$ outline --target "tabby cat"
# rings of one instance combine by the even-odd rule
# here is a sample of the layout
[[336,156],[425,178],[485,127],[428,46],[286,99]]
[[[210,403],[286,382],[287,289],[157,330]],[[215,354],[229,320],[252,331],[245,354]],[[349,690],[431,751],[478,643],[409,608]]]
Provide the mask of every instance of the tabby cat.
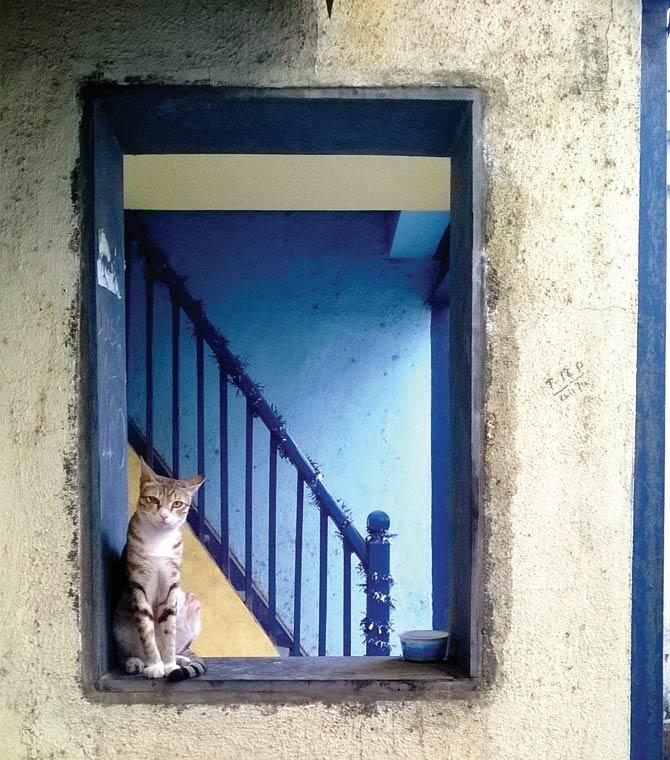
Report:
[[171,682],[204,674],[204,664],[190,658],[189,646],[200,631],[200,601],[192,594],[185,594],[180,585],[180,569],[182,561],[182,530],[193,496],[204,481],[202,474],[186,479],[172,479],[158,475],[141,459],[140,493],[136,511],[129,523],[127,540],[122,559],[125,565],[125,584],[115,611],[113,627],[114,635],[126,673],[140,673],[149,678],[167,677]]

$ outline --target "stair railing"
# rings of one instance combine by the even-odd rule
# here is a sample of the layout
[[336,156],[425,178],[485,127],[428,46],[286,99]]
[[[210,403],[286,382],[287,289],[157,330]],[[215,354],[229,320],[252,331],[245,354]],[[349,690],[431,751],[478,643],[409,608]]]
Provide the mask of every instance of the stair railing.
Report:
[[[331,494],[316,463],[303,454],[287,430],[285,422],[275,407],[264,398],[260,387],[248,374],[241,359],[232,352],[226,339],[207,318],[201,302],[191,296],[183,279],[169,265],[167,255],[148,238],[138,219],[127,218],[127,246],[136,244],[138,258],[145,260],[146,314],[146,416],[145,435],[129,420],[130,441],[143,449],[148,464],[178,478],[180,442],[179,387],[180,320],[182,312],[191,323],[196,341],[196,412],[198,472],[205,474],[204,349],[206,345],[217,361],[219,369],[220,455],[220,531],[218,536],[206,518],[207,482],[199,490],[197,504],[188,517],[195,531],[221,569],[234,585],[243,584],[245,603],[277,644],[288,644],[292,657],[306,654],[301,644],[301,603],[304,493],[307,486],[319,511],[319,561],[318,656],[326,655],[328,568],[328,521],[333,522],[343,540],[343,586],[342,655],[351,655],[351,559],[354,554],[365,577],[366,615],[361,622],[367,656],[386,656],[391,652],[389,643],[392,581],[390,571],[389,516],[376,510],[368,516],[366,539],[353,525],[347,510]],[[167,287],[172,307],[172,468],[154,450],[153,431],[153,351],[154,287],[157,282]],[[294,566],[294,604],[292,630],[278,616],[276,577],[277,455],[291,463],[296,471],[295,553]],[[245,473],[245,519],[244,562],[240,563],[231,550],[229,533],[228,464],[228,388],[232,383],[246,398]],[[263,422],[270,434],[267,595],[253,583],[253,483],[254,417]],[[132,257],[128,255],[126,265],[126,325],[129,326],[129,300]]]

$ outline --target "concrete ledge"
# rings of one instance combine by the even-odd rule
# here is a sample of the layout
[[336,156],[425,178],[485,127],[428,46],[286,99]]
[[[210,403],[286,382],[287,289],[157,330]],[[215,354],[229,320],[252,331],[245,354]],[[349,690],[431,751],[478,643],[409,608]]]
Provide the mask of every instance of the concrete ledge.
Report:
[[201,677],[176,684],[113,673],[103,676],[87,695],[94,701],[113,703],[218,703],[263,702],[287,703],[316,701],[321,702],[388,700],[406,700],[419,698],[450,699],[468,699],[478,689],[479,681],[468,677],[452,665],[444,663],[409,663],[399,658],[379,657],[340,657],[280,659],[268,658],[205,658],[207,672]]

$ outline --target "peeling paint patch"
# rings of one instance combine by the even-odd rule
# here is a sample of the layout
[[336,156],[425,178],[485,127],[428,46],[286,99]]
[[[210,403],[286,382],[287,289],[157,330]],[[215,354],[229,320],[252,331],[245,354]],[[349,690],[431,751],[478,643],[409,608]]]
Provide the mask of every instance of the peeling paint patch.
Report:
[[117,255],[116,248],[112,253],[105,232],[101,229],[98,233],[97,276],[97,284],[108,290],[121,300],[120,288],[118,278],[114,268],[114,262]]

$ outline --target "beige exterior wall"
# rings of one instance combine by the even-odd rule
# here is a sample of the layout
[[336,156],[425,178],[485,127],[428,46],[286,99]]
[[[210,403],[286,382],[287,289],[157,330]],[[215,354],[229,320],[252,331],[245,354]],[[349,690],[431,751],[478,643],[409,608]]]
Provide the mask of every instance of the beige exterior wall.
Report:
[[[0,546],[3,586],[0,596],[0,757],[16,759],[273,758],[434,758],[460,760],[622,760],[628,756],[632,440],[634,408],[638,175],[639,2],[632,0],[582,0],[503,2],[337,0],[329,22],[324,3],[310,0],[246,3],[92,3],[58,0],[48,3],[2,3],[0,86],[2,209],[0,272],[0,473],[4,507]],[[80,685],[78,436],[77,389],[79,241],[70,181],[78,157],[78,84],[91,74],[119,82],[130,76],[173,82],[205,81],[235,85],[469,85],[483,90],[487,190],[485,247],[489,333],[485,529],[485,684],[465,701],[293,706],[196,707],[104,706],[87,702]],[[580,362],[584,384],[574,395],[554,396],[547,381]]]

